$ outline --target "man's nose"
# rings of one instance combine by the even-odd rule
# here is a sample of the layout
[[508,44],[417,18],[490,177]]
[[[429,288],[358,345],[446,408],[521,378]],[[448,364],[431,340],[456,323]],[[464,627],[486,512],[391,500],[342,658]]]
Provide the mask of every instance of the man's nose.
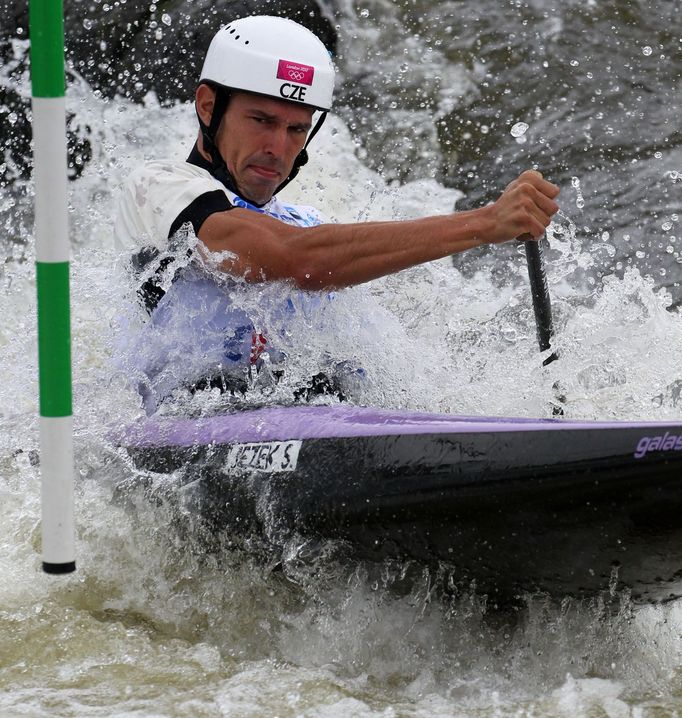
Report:
[[272,129],[268,134],[265,150],[269,153],[277,157],[281,157],[285,152],[287,140],[287,129],[284,127]]

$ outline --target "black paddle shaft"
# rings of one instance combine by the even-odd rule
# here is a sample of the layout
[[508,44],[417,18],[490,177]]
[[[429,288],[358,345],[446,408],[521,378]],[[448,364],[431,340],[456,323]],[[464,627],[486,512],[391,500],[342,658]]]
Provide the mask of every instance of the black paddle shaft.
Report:
[[[534,312],[536,322],[538,343],[541,351],[545,351],[551,347],[551,341],[554,334],[551,304],[543,261],[541,242],[544,238],[537,241],[524,240]],[[554,352],[543,361],[545,365],[558,358],[557,354]]]

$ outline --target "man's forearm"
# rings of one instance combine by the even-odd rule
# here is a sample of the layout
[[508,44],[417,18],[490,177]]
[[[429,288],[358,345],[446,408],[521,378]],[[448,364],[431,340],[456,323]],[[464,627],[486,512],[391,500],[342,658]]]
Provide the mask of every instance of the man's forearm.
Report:
[[291,248],[300,259],[300,271],[295,279],[300,287],[308,289],[340,288],[361,283],[420,264],[472,248],[485,242],[485,220],[480,210],[400,222],[377,222],[341,225],[323,225],[301,231],[299,237],[292,237]]

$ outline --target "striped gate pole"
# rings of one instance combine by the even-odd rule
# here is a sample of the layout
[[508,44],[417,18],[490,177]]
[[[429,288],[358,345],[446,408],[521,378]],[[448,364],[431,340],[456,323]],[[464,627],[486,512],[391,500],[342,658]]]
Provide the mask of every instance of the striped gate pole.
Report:
[[42,566],[46,573],[67,573],[75,570],[74,487],[69,279],[69,246],[68,223],[63,6],[61,0],[29,0],[29,17],[34,151],[36,263],[40,418],[40,446],[42,525]]

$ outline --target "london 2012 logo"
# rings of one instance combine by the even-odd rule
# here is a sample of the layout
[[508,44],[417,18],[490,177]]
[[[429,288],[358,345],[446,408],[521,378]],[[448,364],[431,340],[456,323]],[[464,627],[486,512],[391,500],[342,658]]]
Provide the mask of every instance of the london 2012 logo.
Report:
[[278,79],[310,86],[313,84],[313,80],[315,67],[280,59],[278,64],[278,68],[276,78]]

